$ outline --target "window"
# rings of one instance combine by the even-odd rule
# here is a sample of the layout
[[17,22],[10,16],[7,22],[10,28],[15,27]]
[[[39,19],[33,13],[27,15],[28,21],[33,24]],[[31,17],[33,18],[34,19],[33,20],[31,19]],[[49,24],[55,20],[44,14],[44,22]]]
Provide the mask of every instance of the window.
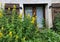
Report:
[[26,7],[25,9],[25,13],[26,15],[30,14],[31,17],[32,15],[32,7]]
[[36,10],[37,22],[38,27],[41,27],[42,29],[43,25],[42,23],[43,17],[43,7],[36,7]]
[[[43,28],[41,27],[46,26],[42,24],[43,19],[45,19],[45,6],[44,5],[34,4],[24,4],[24,13],[26,14],[30,14],[31,16],[32,18],[32,16],[36,17],[37,16],[35,23],[35,25],[38,25],[38,28]],[[44,21],[44,23],[45,23],[45,22]]]

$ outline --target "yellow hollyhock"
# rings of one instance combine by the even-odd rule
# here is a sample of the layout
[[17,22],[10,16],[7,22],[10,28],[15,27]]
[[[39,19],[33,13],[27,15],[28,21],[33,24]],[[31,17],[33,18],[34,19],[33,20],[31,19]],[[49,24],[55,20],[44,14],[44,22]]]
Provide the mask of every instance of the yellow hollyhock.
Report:
[[0,38],[3,37],[3,33],[1,31],[0,34]]
[[35,17],[32,17],[32,20],[35,21]]
[[10,10],[10,8],[7,9]]
[[20,38],[18,36],[18,35],[16,35],[16,39]]
[[0,13],[0,17],[1,19],[3,15],[1,14],[3,13]]
[[25,38],[24,36],[23,40],[27,39]]
[[4,30],[4,29],[3,25],[1,29]]
[[11,38],[12,36],[12,32],[10,30],[9,34]]
[[30,18],[30,14],[29,15],[28,13],[27,18]]
[[27,37],[23,37],[22,40],[22,42],[24,42],[26,38]]
[[16,5],[13,5],[14,10],[16,7]]
[[32,21],[30,22],[34,24],[34,21]]
[[16,8],[15,10],[14,7],[12,11],[16,11]]
[[31,24],[32,22],[34,24],[35,23],[35,19],[37,18],[33,17],[32,18]]
[[15,11],[16,9],[16,5],[13,5],[13,7],[12,11]]
[[19,18],[22,18],[22,14],[19,14]]

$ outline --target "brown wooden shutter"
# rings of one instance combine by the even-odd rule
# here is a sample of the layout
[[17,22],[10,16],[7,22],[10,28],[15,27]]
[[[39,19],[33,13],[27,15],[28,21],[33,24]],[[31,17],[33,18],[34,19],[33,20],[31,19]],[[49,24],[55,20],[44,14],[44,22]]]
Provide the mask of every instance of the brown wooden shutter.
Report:
[[53,22],[55,17],[55,16],[60,13],[60,3],[53,3],[52,6],[52,16]]
[[5,10],[7,11],[9,7],[11,9],[10,13],[12,11],[13,7],[14,4],[16,7],[16,11],[19,15],[19,4],[15,4],[7,3],[5,5]]

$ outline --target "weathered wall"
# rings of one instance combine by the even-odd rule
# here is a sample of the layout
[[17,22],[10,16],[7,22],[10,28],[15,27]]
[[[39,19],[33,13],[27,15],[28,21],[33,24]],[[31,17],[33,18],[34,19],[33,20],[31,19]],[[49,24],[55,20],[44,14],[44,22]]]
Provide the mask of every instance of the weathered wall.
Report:
[[60,3],[60,0],[52,0],[52,3]]
[[[0,0],[0,3],[1,1],[3,5],[2,6],[3,8],[5,2],[6,3],[19,3],[22,8],[23,8],[23,4],[37,4],[48,3],[48,4],[45,9],[46,11],[45,10],[46,15],[45,16],[46,20],[46,24],[49,28],[52,27],[52,16],[51,9],[48,7],[51,6],[52,3],[60,3],[60,0]],[[23,9],[19,11],[21,12],[22,13],[23,13]]]

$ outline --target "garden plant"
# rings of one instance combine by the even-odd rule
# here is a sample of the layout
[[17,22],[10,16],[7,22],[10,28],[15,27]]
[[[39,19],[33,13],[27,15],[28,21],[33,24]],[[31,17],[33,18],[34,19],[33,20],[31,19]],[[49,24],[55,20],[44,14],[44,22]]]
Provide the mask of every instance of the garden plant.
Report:
[[12,10],[11,14],[9,16],[8,13],[10,12],[10,8],[9,7],[7,12],[6,13],[4,9],[0,8],[0,42],[60,42],[60,35],[49,29],[47,29],[40,31],[40,29],[35,25],[35,21],[37,17],[31,17],[29,14],[24,16],[24,17],[23,19],[22,14],[18,14],[16,11],[16,6],[14,4],[13,8],[14,7]]

